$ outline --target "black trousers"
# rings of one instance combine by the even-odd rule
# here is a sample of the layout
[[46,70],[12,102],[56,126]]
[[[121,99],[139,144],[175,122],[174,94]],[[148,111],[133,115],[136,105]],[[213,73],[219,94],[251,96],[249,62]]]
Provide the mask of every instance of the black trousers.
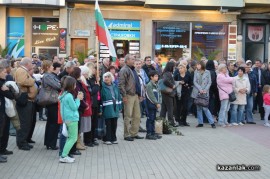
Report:
[[3,122],[2,135],[0,138],[1,138],[0,141],[0,152],[4,152],[6,149],[8,145],[9,136],[10,120],[5,114],[3,120],[2,118]]
[[54,104],[48,105],[47,108],[48,113],[47,117],[47,121],[45,130],[44,145],[49,146],[55,147],[56,145],[59,131],[58,116],[58,104],[56,103]]
[[31,129],[32,131],[32,125],[33,115],[34,109],[33,111],[34,106],[33,102],[29,101],[28,101],[26,106],[22,107],[17,105],[16,106],[20,121],[21,129],[17,131],[17,143],[18,147],[20,147],[27,144],[27,140],[29,136]]
[[162,93],[162,102],[160,116],[164,118],[166,118],[166,114],[168,113],[168,121],[172,124],[174,124],[173,114],[174,110],[174,97],[171,97],[167,95]]
[[188,123],[186,121],[188,113],[188,103],[189,95],[182,95],[179,101],[177,95],[175,99],[176,103],[175,118],[177,122],[179,122],[180,126],[181,125]]
[[35,103],[33,103],[32,114],[32,118],[30,130],[29,134],[27,138],[27,141],[30,141],[32,138],[34,131],[36,123],[36,119],[37,115],[36,116],[37,112],[37,104]]
[[108,118],[110,119],[105,119],[106,129],[106,135],[103,140],[105,141],[109,141],[114,142],[112,141],[117,141],[116,133],[117,127],[117,119],[119,118]]
[[263,105],[263,100],[262,91],[262,87],[258,87],[258,90],[256,98],[257,104],[258,106],[261,119],[264,119],[264,113],[265,113]]
[[98,107],[93,107],[92,109],[91,124],[91,131],[84,133],[84,142],[85,144],[92,143],[94,142],[96,127],[97,129],[98,112],[99,114]]

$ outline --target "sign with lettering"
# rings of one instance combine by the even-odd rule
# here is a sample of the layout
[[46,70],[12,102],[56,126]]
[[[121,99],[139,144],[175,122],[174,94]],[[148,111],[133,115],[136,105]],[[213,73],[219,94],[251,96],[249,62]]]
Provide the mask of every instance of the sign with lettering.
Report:
[[32,25],[32,46],[43,46],[58,47],[59,45],[59,23],[57,22],[33,22]]
[[105,22],[109,30],[140,30],[140,21],[136,21],[124,20],[105,20]]
[[111,36],[113,40],[140,40],[140,32],[138,31],[110,31]]
[[67,33],[67,29],[65,28],[60,28],[59,31],[59,54],[66,54],[66,47]]

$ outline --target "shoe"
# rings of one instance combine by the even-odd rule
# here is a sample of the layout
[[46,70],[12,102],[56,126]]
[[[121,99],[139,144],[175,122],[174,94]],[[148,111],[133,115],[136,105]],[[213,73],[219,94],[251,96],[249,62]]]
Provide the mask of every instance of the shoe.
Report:
[[138,135],[131,138],[135,139],[144,139],[144,137],[140,136],[139,137]]
[[6,149],[4,151],[0,151],[0,155],[12,155],[13,153],[13,151],[10,151]]
[[118,144],[118,141],[112,141],[112,144]]
[[215,123],[211,124],[211,126],[214,130],[216,128],[215,124],[213,124]]
[[219,126],[225,128],[223,127],[228,127],[224,124],[220,124]]
[[6,163],[7,162],[7,158],[5,158],[1,156],[0,157],[0,163]]
[[238,124],[236,123],[232,123],[233,126],[238,126]]
[[183,125],[189,127],[191,125],[188,123],[186,123]]
[[31,150],[33,147],[33,145],[27,144],[27,145]]
[[112,145],[112,142],[108,141],[105,141],[104,144],[108,145]]
[[196,127],[196,128],[203,127],[203,124],[198,124]]
[[265,128],[266,127],[270,127],[270,124],[268,123],[264,123]]
[[7,159],[7,156],[4,155],[0,155],[0,158]]
[[125,137],[124,140],[129,141],[134,141],[134,138],[130,137]]
[[242,121],[242,124],[246,124],[246,122],[244,121]]
[[76,144],[76,148],[79,150],[85,150],[86,148],[81,139],[81,137],[79,134]]
[[46,146],[47,148],[47,150],[58,150],[60,148],[57,146]]
[[179,127],[180,125],[175,123],[171,125],[174,127]]
[[59,161],[62,163],[74,163],[75,159],[71,158],[67,156],[67,157],[62,158],[64,157],[60,157]]
[[226,124],[228,127],[232,127],[232,124],[228,124],[230,123]]
[[29,143],[36,143],[36,142],[30,139],[31,140],[26,141]]
[[22,146],[18,147],[20,151],[21,150],[28,151],[30,150],[30,147],[27,145]]
[[98,141],[94,141],[93,144],[97,146],[99,145]]
[[161,139],[162,137],[162,136],[156,133],[157,134],[153,134],[155,135],[157,139]]
[[247,124],[257,124],[254,122],[247,122]]
[[147,131],[140,126],[139,128],[139,132],[144,132],[142,133],[147,132]]
[[148,136],[147,134],[145,139],[152,140],[157,140],[157,137],[154,135],[149,134]]
[[70,153],[73,155],[81,155],[81,152],[79,150],[75,150],[77,151]]
[[86,143],[85,145],[89,147],[94,147],[95,146],[94,143]]
[[75,157],[71,154],[69,154],[67,155],[71,158],[73,158]]
[[243,126],[244,124],[241,122],[239,122],[239,125]]

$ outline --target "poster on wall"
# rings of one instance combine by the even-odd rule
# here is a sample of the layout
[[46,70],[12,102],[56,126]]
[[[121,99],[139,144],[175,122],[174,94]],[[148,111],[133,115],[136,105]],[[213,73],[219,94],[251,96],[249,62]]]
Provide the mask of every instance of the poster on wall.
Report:
[[227,45],[228,37],[228,25],[220,24],[209,24],[193,23],[192,38],[192,53],[196,53],[198,50],[198,48],[202,50],[207,58],[213,54],[219,51],[218,55],[215,55],[214,59],[219,59],[227,56],[227,52],[228,44]]
[[65,28],[60,28],[59,31],[59,54],[66,54],[66,47],[67,33],[67,29]]
[[58,47],[59,45],[59,23],[57,22],[32,22],[32,46],[41,46]]
[[232,60],[235,61],[236,59],[237,53],[236,49],[237,51],[237,25],[229,25],[228,40],[228,60]]
[[23,57],[24,55],[25,44],[24,39],[24,17],[8,17],[7,22],[7,39],[8,51],[8,55],[14,58]]

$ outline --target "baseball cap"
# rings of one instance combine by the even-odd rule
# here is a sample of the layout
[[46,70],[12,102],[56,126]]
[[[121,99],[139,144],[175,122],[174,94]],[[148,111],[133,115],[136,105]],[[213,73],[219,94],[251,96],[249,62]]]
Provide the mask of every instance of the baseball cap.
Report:
[[246,63],[247,64],[248,63],[252,63],[252,61],[251,60],[247,60]]
[[89,56],[88,57],[89,60],[94,60],[96,58],[92,55],[91,55]]

